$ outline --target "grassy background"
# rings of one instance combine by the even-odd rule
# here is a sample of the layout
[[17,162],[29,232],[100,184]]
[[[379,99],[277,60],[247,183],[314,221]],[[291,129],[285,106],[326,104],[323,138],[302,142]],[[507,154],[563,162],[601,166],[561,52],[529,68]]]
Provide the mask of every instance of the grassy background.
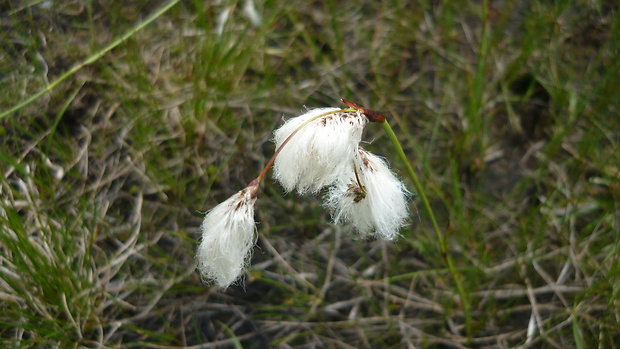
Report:
[[[4,347],[224,347],[449,348],[472,347],[607,348],[620,347],[620,80],[620,14],[614,1],[453,1],[263,1],[255,1],[263,22],[255,26],[243,13],[244,2],[183,1],[109,52],[72,75],[37,100],[0,120],[0,344]],[[348,227],[332,226],[319,198],[284,195],[279,185],[268,179],[257,202],[258,244],[243,284],[222,292],[201,283],[193,259],[203,212],[232,195],[256,177],[274,150],[270,140],[273,129],[307,107],[338,106],[340,97],[383,112],[397,132],[449,241],[449,250],[468,294],[462,300],[446,267],[428,218],[416,196],[412,201],[412,224],[396,243],[354,241]],[[0,5],[0,114],[32,96],[77,64],[102,50],[164,5],[164,1],[9,1]],[[381,127],[370,125],[365,133],[366,149],[386,157],[403,178],[405,173]],[[232,10],[221,35],[216,34],[218,16],[227,9]],[[463,300],[471,304],[471,321],[465,317]]]

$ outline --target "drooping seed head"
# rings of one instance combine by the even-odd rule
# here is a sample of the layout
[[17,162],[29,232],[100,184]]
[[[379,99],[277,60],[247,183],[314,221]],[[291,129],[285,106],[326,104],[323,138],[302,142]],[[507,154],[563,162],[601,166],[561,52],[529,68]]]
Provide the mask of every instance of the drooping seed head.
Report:
[[258,183],[252,184],[248,187],[235,194],[209,211],[205,217],[201,226],[202,230],[202,237],[196,257],[198,264],[197,268],[204,279],[215,282],[221,288],[225,289],[238,280],[250,258],[252,248],[255,243],[255,235],[254,206],[256,201],[258,189]]
[[[373,236],[380,237],[386,240],[392,240],[399,235],[399,231],[406,223],[409,216],[407,198],[410,194],[403,183],[397,179],[383,159],[371,153],[364,150],[360,147],[355,162],[355,170],[352,164],[350,171],[330,188],[325,198],[324,206],[332,212],[332,217],[335,223],[350,223],[362,239]],[[358,176],[354,175],[357,169]],[[364,195],[360,195],[363,191]]]
[[302,115],[291,119],[274,132],[274,141],[278,150],[286,140],[286,144],[281,150],[274,162],[274,178],[279,182],[287,192],[295,190],[302,195],[307,192],[316,193],[333,182],[344,174],[354,157],[364,129],[368,122],[368,118],[359,112],[343,111],[337,108],[321,108],[312,110]]

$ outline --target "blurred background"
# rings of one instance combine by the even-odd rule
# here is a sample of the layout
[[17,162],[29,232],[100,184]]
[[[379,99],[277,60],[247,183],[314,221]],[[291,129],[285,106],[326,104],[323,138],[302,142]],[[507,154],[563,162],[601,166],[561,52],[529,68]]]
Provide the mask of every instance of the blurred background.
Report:
[[[268,348],[611,348],[620,346],[620,114],[620,15],[615,1],[249,1],[5,1],[0,4],[0,343],[2,347],[97,348]],[[429,198],[464,289],[458,290],[418,195],[411,197],[411,223],[396,242],[355,240],[351,227],[332,225],[320,198],[287,194],[270,178],[263,185],[256,208],[258,242],[242,283],[222,292],[200,280],[194,260],[203,213],[246,186],[273,155],[272,131],[286,120],[314,107],[340,106],[341,97],[383,113],[397,134]],[[413,187],[381,127],[370,123],[365,132],[365,148],[384,157],[413,192]]]

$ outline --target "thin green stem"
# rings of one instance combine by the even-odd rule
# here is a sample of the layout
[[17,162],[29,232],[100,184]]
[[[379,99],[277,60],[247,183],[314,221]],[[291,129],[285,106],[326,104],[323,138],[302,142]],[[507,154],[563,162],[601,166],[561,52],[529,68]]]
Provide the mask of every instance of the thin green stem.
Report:
[[55,88],[59,84],[75,74],[79,70],[88,65],[93,63],[103,56],[108,52],[127,40],[163,14],[175,5],[181,1],[179,0],[172,0],[145,20],[114,41],[109,45],[89,57],[85,60],[75,65],[70,69],[44,88],[23,101],[0,114],[0,120],[9,115],[27,106]]
[[448,242],[448,238],[442,234],[435,217],[434,213],[426,196],[424,189],[411,165],[408,160],[400,143],[389,123],[386,121],[381,124],[395,148],[398,156],[405,166],[408,174],[412,181],[423,204],[425,210],[427,211],[437,238],[439,242],[440,250],[442,256],[454,281],[461,299],[462,304],[465,317],[467,335],[471,337],[472,333],[472,326],[471,305],[469,295],[465,290],[462,283],[461,276],[456,269],[449,253]]

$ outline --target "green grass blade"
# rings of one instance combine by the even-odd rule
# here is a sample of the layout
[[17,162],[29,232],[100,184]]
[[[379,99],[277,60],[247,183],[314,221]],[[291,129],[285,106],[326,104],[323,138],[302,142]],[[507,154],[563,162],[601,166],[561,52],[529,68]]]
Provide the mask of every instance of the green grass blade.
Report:
[[28,98],[5,111],[0,114],[0,120],[16,112],[37,100],[48,92],[52,91],[59,84],[72,76],[82,68],[95,62],[107,53],[130,38],[155,20],[179,2],[181,0],[172,0],[139,24],[114,41],[110,44],[81,62],[77,63],[71,68],[49,84],[48,86],[32,95]]

